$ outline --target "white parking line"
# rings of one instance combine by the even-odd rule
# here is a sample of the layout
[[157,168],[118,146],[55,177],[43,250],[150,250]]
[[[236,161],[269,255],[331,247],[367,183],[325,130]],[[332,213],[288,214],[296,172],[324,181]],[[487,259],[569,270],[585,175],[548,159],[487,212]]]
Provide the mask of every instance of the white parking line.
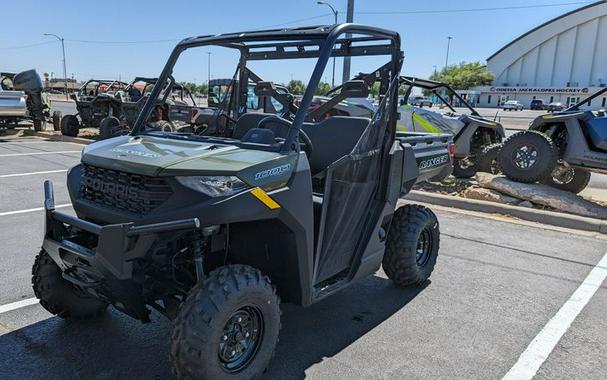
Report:
[[26,299],[4,305],[0,305],[0,314],[2,314],[11,311],[36,304],[40,303],[39,302],[37,298],[33,297],[33,298]]
[[592,270],[583,282],[548,323],[533,340],[521,355],[515,364],[503,378],[505,380],[521,380],[532,379],[545,361],[576,318],[601,286],[603,282],[607,277],[607,253]]
[[[20,210],[4,212],[0,212],[0,217],[2,216],[6,216],[18,214],[40,211],[44,210],[44,207],[37,207],[39,208],[35,208]],[[55,208],[62,208],[71,206],[71,204],[59,204],[61,205],[56,205]]]
[[1,154],[0,153],[0,157],[10,157],[20,156],[41,155],[59,154],[72,153],[79,153],[82,151],[78,150],[74,150],[76,151],[62,151],[42,152],[22,153]]
[[20,173],[12,174],[0,175],[0,178],[21,177],[22,176],[38,175],[45,174],[58,173],[67,172],[67,169],[62,169],[58,170],[42,171],[36,172]]

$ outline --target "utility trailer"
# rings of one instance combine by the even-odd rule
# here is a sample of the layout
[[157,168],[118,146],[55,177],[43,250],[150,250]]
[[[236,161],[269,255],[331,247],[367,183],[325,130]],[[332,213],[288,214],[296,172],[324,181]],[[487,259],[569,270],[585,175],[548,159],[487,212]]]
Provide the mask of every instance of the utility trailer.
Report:
[[35,70],[29,70],[17,74],[4,72],[0,74],[0,128],[6,129],[10,128],[14,128],[22,121],[32,121],[35,131],[40,131],[44,129],[46,122],[52,122],[55,130],[58,129],[61,118],[61,112],[55,111],[51,117],[50,113],[51,105],[47,94],[43,92],[43,87],[41,79]]

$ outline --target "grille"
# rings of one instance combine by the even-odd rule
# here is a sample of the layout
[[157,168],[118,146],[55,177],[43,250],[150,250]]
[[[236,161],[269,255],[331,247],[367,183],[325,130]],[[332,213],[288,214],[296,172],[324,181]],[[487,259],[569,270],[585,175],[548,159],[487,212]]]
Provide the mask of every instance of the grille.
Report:
[[137,175],[88,165],[84,165],[80,191],[82,198],[103,206],[140,214],[146,214],[158,207],[172,195],[172,190],[164,178]]

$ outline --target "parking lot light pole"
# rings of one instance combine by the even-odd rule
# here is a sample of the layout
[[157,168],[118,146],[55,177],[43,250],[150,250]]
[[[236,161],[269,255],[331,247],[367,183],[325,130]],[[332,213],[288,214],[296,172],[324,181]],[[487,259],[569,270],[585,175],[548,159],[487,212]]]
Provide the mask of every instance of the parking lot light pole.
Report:
[[64,38],[60,37],[57,35],[49,33],[44,33],[45,36],[52,36],[54,37],[61,42],[62,49],[63,65],[64,87],[65,94],[66,98],[66,100],[69,100],[68,92],[67,77],[66,62],[65,49],[64,42]]
[[211,67],[211,52],[207,52],[208,56],[208,79],[207,88],[208,86],[207,92],[209,92],[210,86],[211,74],[211,70],[210,65]]
[[[322,5],[326,5],[330,8],[334,15],[334,24],[337,24],[338,18],[338,11],[330,4],[324,1],[317,1],[317,4]],[[334,83],[335,77],[335,72],[336,58],[334,55],[333,59],[332,76],[332,87],[335,87],[335,81]]]
[[453,38],[454,37],[448,36],[447,39],[448,39],[447,50],[446,55],[445,68],[447,68],[449,59],[450,45],[450,43]]

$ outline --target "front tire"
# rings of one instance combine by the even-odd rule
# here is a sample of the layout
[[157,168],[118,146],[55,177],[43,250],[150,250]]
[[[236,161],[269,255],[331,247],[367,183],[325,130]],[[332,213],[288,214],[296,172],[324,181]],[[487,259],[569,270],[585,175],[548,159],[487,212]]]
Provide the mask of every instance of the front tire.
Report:
[[106,309],[108,305],[103,301],[87,294],[83,290],[77,289],[74,285],[63,278],[61,270],[51,258],[46,251],[42,250],[36,257],[32,270],[32,284],[35,295],[40,301],[40,304],[48,311],[53,314],[65,319],[71,318],[76,319],[87,319],[96,317],[102,314]]
[[192,289],[182,305],[174,322],[173,332],[170,341],[170,359],[174,375],[179,379],[247,379],[259,377],[268,366],[278,340],[280,325],[280,301],[268,277],[261,274],[259,270],[243,265],[231,265],[214,269],[207,278]]
[[66,115],[62,117],[60,127],[62,135],[73,137],[76,137],[78,134],[80,126],[78,119],[75,115]]
[[577,194],[584,190],[587,186],[591,177],[591,173],[585,170],[571,167],[564,169],[564,172],[557,176],[553,175],[558,171],[558,169],[547,179],[543,183],[555,188]]
[[437,261],[440,241],[440,232],[439,225],[436,215],[428,208],[418,205],[405,205],[395,211],[387,238],[385,252],[382,264],[385,274],[398,286],[404,287],[421,285],[429,278]]
[[558,152],[551,138],[540,132],[528,130],[514,134],[505,141],[499,154],[499,163],[504,174],[512,180],[525,183],[530,183],[547,180],[557,165]]
[[101,120],[99,127],[99,133],[100,139],[108,139],[116,135],[120,129],[120,122],[118,118],[112,116],[108,116]]

